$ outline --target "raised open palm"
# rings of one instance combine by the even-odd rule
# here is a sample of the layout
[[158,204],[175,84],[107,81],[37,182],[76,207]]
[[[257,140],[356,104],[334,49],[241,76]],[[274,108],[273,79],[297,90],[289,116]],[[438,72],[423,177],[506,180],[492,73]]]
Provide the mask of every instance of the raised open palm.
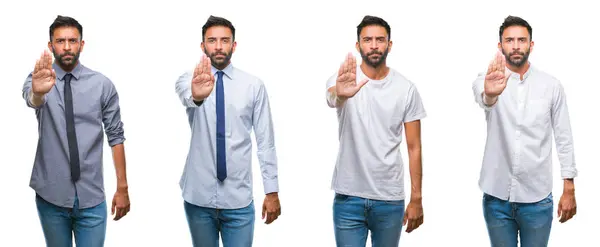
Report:
[[356,81],[356,59],[350,52],[346,58],[344,62],[340,67],[338,72],[338,76],[336,82],[336,93],[338,97],[351,98],[367,83],[368,79],[365,79],[358,83]]
[[210,62],[210,58],[203,56],[202,60],[195,68],[192,80],[192,95],[194,99],[198,100],[202,100],[208,97],[212,91],[214,87],[215,78],[211,71]]
[[505,88],[509,75],[506,70],[506,59],[504,55],[498,51],[494,59],[489,64],[486,76],[485,75],[484,90],[485,94],[491,97],[497,96],[501,94]]
[[55,84],[56,76],[55,72],[52,68],[52,57],[46,49],[41,56],[36,62],[32,76],[32,93],[39,95],[43,95],[49,92]]

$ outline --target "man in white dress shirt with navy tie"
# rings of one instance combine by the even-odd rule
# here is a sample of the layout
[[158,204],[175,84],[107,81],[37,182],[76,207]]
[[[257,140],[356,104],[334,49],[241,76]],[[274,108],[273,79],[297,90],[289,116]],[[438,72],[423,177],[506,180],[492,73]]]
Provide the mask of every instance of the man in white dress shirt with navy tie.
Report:
[[553,219],[554,203],[552,192],[553,177],[552,166],[552,136],[554,135],[560,168],[560,175],[564,182],[563,192],[557,207],[557,214],[562,224],[572,218],[576,212],[576,204],[574,192],[574,178],[577,174],[575,163],[573,141],[565,92],[559,80],[532,65],[527,59],[534,45],[532,38],[532,29],[528,22],[519,17],[508,16],[500,27],[498,49],[496,56],[489,64],[487,72],[480,74],[474,82],[472,88],[476,102],[484,109],[487,126],[487,137],[479,184],[483,193],[483,212],[492,246],[517,247],[520,238],[521,246],[547,246]]
[[277,160],[269,101],[265,86],[260,79],[233,66],[230,61],[236,46],[235,37],[235,29],[229,20],[219,17],[210,16],[202,29],[203,41],[201,47],[205,55],[193,72],[184,73],[176,82],[176,91],[187,112],[192,135],[189,151],[180,185],[183,192],[184,206],[194,247],[219,247],[219,234],[224,247],[252,247],[255,215],[252,184],[251,152],[252,150],[251,131],[254,130],[257,146],[257,154],[262,173],[265,197],[262,207],[262,217],[266,219],[265,223],[270,224],[281,214],[278,196],[278,181]]

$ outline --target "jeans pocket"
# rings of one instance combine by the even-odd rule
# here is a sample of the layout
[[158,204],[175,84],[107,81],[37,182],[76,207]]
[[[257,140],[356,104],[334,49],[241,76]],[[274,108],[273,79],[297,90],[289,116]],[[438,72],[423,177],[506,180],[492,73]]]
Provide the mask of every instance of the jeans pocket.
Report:
[[336,193],[334,198],[334,202],[337,203],[344,203],[348,201],[350,196],[342,194]]

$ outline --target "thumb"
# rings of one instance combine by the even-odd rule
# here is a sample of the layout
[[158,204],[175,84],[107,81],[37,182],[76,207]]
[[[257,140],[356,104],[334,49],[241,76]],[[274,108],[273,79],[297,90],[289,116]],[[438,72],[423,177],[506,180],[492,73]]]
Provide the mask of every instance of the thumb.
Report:
[[363,87],[369,80],[370,79],[364,79],[360,81],[357,85],[357,86],[359,89]]
[[266,204],[263,204],[262,211],[262,219],[264,219],[266,214]]
[[111,210],[111,214],[114,215],[115,213],[116,202],[113,198]]
[[403,220],[403,225],[405,226],[408,220],[408,217],[407,212],[405,212]]
[[559,218],[561,215],[562,204],[560,201],[557,208],[557,214]]

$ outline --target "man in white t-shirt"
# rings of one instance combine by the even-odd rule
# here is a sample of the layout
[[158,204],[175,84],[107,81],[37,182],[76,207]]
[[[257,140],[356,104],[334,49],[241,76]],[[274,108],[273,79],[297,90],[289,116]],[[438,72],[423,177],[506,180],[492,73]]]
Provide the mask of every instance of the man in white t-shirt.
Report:
[[[386,57],[392,46],[390,38],[391,30],[387,22],[379,17],[365,16],[357,28],[358,39],[356,46],[362,57],[362,63],[358,66],[354,57],[349,53],[337,73],[327,81],[327,100],[329,107],[336,108],[339,124],[339,150],[331,188],[336,192],[333,209],[333,218],[337,246],[365,246],[368,232],[371,231],[372,247],[389,246],[398,246],[403,225],[406,225],[408,234],[423,223],[423,214],[421,194],[421,179],[422,175],[421,152],[420,121],[426,114],[419,94],[415,85],[399,73],[386,65]],[[405,213],[404,166],[400,151],[403,128],[406,133],[411,181],[411,196]]]

